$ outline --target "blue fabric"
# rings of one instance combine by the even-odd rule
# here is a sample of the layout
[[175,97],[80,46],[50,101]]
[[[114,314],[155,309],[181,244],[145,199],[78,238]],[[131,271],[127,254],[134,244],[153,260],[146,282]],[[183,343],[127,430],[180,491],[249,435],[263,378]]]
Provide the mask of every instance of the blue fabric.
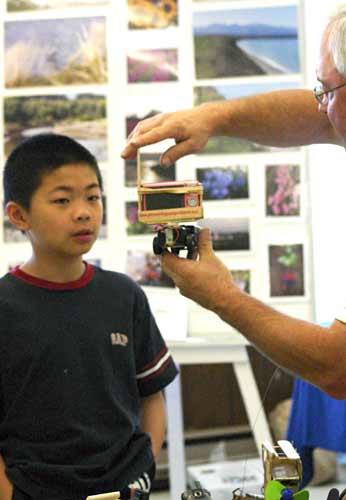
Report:
[[294,386],[292,397],[292,404],[287,433],[287,439],[292,442],[301,457],[303,466],[303,475],[302,486],[305,486],[311,479],[313,475],[313,466],[312,453],[314,448],[321,448],[337,452],[346,452],[346,401],[334,399],[327,395],[317,388],[302,380],[296,379]]

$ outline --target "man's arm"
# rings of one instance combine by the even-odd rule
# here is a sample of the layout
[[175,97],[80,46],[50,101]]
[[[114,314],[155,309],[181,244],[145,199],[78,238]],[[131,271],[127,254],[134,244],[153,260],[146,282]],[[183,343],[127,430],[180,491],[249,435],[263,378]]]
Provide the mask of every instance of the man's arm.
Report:
[[307,380],[332,396],[341,399],[346,398],[346,370],[344,361],[346,357],[346,325],[338,321],[334,322],[330,328],[323,328],[317,325],[285,315],[243,292],[234,284],[229,270],[215,255],[212,248],[209,230],[201,230],[199,238],[199,261],[193,261],[180,258],[167,252],[162,256],[162,268],[175,282],[182,294],[197,302],[202,306],[215,312],[223,320],[238,330],[254,345],[277,364]]
[[122,156],[127,159],[135,157],[138,148],[170,138],[175,139],[176,145],[166,151],[161,158],[161,163],[166,165],[173,163],[182,156],[200,151],[204,147],[211,136],[231,136],[250,140],[260,144],[282,147],[294,146],[317,143],[329,143],[338,144],[339,141],[325,113],[319,113],[318,105],[311,91],[298,89],[278,91],[255,95],[244,98],[206,103],[191,109],[157,115],[140,122],[130,135]]
[[0,500],[11,500],[13,491],[13,488],[12,484],[9,480],[5,472],[5,468],[6,468],[4,461],[1,455],[0,456]]
[[161,450],[164,439],[166,426],[165,404],[162,392],[158,392],[142,399],[141,429],[150,436],[152,444],[152,449],[155,460],[156,460]]

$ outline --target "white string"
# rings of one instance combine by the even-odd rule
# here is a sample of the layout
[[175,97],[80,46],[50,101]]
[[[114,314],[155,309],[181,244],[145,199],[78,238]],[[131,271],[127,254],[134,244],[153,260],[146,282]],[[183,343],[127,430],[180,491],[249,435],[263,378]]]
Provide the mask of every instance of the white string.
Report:
[[[257,413],[252,426],[250,422],[250,429],[252,433],[253,436],[254,434],[254,430],[259,416],[261,412],[261,411],[265,412],[264,407],[264,403],[267,397],[270,388],[277,374],[280,371],[280,367],[276,367],[269,381],[262,399],[260,403],[260,406]],[[242,483],[241,492],[244,493],[244,488],[246,473],[247,464],[249,457],[249,453],[245,458],[244,460],[243,479]]]

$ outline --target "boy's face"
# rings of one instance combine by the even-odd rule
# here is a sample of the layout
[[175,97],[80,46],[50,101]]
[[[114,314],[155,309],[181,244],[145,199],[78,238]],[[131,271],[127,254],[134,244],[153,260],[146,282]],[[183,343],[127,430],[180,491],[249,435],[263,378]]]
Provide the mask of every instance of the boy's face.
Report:
[[36,253],[64,256],[79,256],[89,251],[97,238],[102,220],[103,212],[101,190],[95,173],[90,166],[79,164],[61,166],[50,173],[44,174],[40,185],[33,195],[29,211],[22,210],[23,225],[18,227],[25,230],[31,242]]

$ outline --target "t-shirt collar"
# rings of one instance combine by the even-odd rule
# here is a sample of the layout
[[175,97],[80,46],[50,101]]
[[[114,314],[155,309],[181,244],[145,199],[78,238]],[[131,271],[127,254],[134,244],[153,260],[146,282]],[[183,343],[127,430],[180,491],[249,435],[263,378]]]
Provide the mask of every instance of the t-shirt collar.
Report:
[[19,268],[19,265],[9,272],[10,274],[23,281],[29,284],[34,286],[51,290],[73,290],[85,287],[91,280],[94,273],[94,269],[92,265],[84,261],[85,266],[85,270],[82,276],[78,279],[74,281],[63,283],[59,283],[53,282],[35,277],[27,273]]

